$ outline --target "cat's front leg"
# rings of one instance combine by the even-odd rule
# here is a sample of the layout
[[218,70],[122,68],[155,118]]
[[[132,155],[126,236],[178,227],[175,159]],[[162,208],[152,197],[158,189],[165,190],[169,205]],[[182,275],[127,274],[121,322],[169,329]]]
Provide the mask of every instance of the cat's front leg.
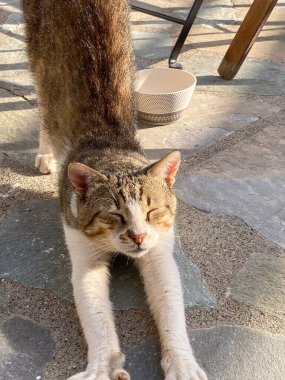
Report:
[[77,374],[69,378],[69,380],[130,380],[129,374],[123,369],[124,361],[124,356],[121,352],[113,318],[111,303],[109,299],[109,277],[108,262],[103,258],[95,260],[96,252],[92,244],[80,231],[71,228],[64,226],[66,240],[70,253],[72,264],[72,280],[75,302],[88,346],[88,365],[86,371]]
[[51,143],[48,134],[43,125],[40,127],[39,140],[39,148],[36,156],[35,163],[35,167],[39,169],[40,172],[44,174],[55,173],[57,169],[57,162],[55,158]]
[[186,327],[182,289],[178,270],[172,254],[174,245],[174,232],[172,230],[161,236],[155,248],[144,256],[137,260],[138,266],[142,274],[150,307],[156,321],[159,332],[162,349],[162,365],[165,375],[165,380],[207,380],[206,374],[199,366],[195,359],[188,339]]

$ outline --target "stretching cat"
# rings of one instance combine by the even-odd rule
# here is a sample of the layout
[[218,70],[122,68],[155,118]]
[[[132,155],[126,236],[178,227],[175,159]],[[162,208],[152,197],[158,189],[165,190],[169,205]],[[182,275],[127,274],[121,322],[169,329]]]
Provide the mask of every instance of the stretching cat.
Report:
[[172,152],[151,166],[135,137],[136,127],[133,98],[134,69],[128,18],[128,7],[125,0],[23,0],[30,63],[38,88],[41,116],[40,146],[36,164],[42,172],[53,172],[56,160],[60,166],[59,179],[59,190],[65,235],[72,262],[72,281],[76,305],[88,345],[88,365],[86,371],[72,376],[71,380],[127,380],[131,378],[123,368],[124,356],[121,352],[116,332],[108,293],[109,277],[108,266],[114,252],[120,252],[132,258],[142,274],[150,306],[158,327],[162,349],[162,366],[167,380],[205,380],[206,376],[195,360],[187,336],[181,287],[178,271],[172,255],[174,239],[173,226],[176,207],[176,199],[172,188],[180,161],[179,152]]

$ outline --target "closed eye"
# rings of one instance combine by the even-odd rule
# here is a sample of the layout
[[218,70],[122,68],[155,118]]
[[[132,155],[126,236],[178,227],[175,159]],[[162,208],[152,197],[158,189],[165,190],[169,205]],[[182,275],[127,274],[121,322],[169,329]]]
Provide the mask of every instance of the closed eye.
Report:
[[150,220],[151,213],[159,209],[160,208],[155,208],[151,210],[147,213],[146,220],[147,221],[149,222]]
[[174,213],[171,211],[170,207],[166,205],[166,206],[159,207],[151,210],[147,213],[147,217],[146,220],[150,223],[156,223],[163,222],[163,219],[168,218],[172,218],[174,217]]
[[118,213],[111,213],[110,215],[114,216],[120,219],[121,223],[122,224],[126,224],[126,220],[125,220],[124,216]]
[[85,226],[85,230],[86,229],[91,226],[94,222],[96,218],[97,218],[100,213],[101,212],[96,212],[98,213],[95,213]]

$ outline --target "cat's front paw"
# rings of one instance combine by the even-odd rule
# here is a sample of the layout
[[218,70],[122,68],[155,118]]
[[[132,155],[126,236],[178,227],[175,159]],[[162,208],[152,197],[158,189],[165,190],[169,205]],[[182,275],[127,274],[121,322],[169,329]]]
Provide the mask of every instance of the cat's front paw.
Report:
[[99,374],[95,371],[85,371],[72,376],[66,380],[131,380],[131,378],[127,371],[123,369],[115,369],[111,376],[110,374],[104,372]]
[[162,366],[164,370],[165,376],[165,380],[206,380],[208,379],[206,374],[200,367],[191,353],[185,356],[179,355],[176,353],[174,354],[170,354],[164,357],[162,361]]
[[126,371],[122,369],[118,369],[116,370],[115,370],[112,376],[112,380],[131,380],[131,378],[127,371]]

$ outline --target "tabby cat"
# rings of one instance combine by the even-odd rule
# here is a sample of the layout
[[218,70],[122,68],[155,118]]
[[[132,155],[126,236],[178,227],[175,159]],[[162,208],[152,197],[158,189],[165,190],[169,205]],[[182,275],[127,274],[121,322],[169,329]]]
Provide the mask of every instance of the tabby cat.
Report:
[[72,281],[76,305],[88,345],[88,364],[86,371],[73,375],[69,380],[127,380],[131,377],[123,368],[124,362],[115,328],[109,296],[109,272],[108,267],[114,252],[120,252],[132,258],[142,274],[149,303],[158,327],[162,350],[162,366],[167,380],[205,380],[206,376],[195,360],[187,337],[182,292],[178,271],[172,255],[174,239],[173,227],[176,207],[176,201],[173,186],[180,161],[179,152],[174,151],[151,166],[135,138],[136,126],[133,96],[134,68],[128,17],[129,6],[125,0],[23,0],[30,65],[37,85],[41,116],[40,146],[35,165],[44,173],[54,171],[57,162],[59,174],[59,192],[66,241],[72,261]]

